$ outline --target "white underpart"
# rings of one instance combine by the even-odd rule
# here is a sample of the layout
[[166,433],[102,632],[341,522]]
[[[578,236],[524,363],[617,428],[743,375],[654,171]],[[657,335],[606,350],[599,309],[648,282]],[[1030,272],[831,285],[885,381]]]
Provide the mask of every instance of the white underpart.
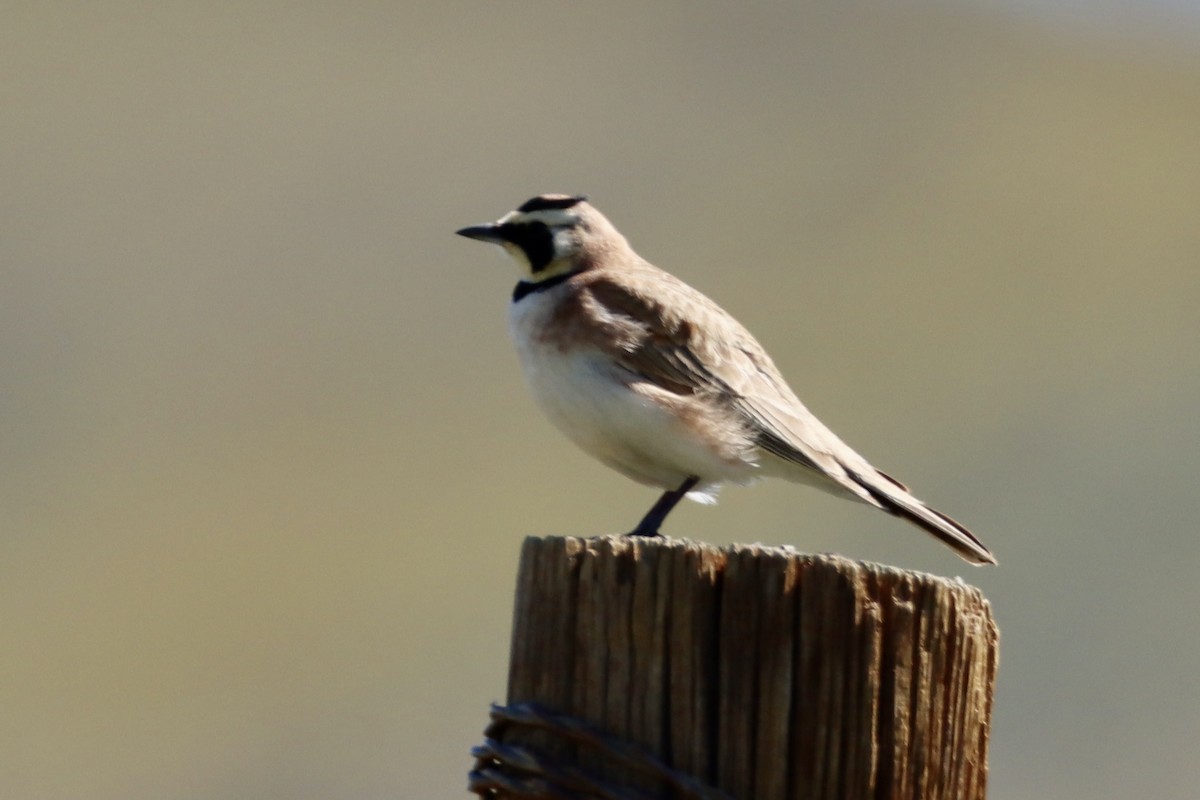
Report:
[[728,482],[744,484],[758,478],[757,465],[750,461],[733,462],[720,456],[673,413],[629,386],[630,376],[601,352],[575,348],[565,352],[556,344],[539,338],[562,288],[558,286],[543,293],[533,294],[510,306],[510,327],[527,382],[537,403],[554,424],[584,451],[635,481],[664,489],[676,489],[692,474],[702,480],[688,498],[699,502],[714,503],[719,485]]

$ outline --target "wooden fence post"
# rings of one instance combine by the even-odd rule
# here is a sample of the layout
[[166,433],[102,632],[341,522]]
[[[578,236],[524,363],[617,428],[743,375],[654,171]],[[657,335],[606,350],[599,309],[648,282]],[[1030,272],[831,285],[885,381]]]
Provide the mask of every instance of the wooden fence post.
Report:
[[[718,547],[685,540],[612,537],[592,538],[528,538],[523,545],[517,586],[508,691],[510,708],[523,703],[580,721],[737,800],[832,799],[982,800],[986,794],[988,736],[998,655],[998,632],[983,594],[964,583],[888,567],[758,545]],[[497,728],[490,744],[514,747],[565,768],[567,789],[544,797],[696,797],[660,775],[633,768],[630,761],[597,751],[586,736],[562,736],[548,726]],[[480,776],[498,774],[485,754],[473,778],[473,790],[490,797],[534,797]],[[619,791],[583,790],[585,775]]]

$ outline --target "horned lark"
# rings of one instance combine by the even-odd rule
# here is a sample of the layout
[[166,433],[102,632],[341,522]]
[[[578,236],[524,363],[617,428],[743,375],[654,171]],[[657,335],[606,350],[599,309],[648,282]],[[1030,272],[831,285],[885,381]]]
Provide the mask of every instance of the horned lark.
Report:
[[527,380],[539,405],[557,427],[589,454],[635,481],[666,490],[631,533],[652,537],[681,497],[710,504],[723,483],[745,484],[761,476],[783,477],[871,505],[918,525],[974,564],[996,563],[990,551],[963,526],[915,498],[904,485],[869,464],[810,413],[791,390],[763,348],[741,324],[706,296],[641,258],[610,222],[581,196],[550,194],[533,198],[495,222],[459,229],[462,236],[502,246],[521,268],[512,299],[509,324]]

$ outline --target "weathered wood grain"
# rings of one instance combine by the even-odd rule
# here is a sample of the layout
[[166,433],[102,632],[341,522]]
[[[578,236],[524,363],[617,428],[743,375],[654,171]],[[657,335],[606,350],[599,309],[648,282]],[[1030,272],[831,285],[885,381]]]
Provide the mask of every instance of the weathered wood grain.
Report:
[[[986,794],[988,737],[998,654],[998,632],[983,594],[964,583],[888,567],[755,545],[720,548],[685,540],[612,537],[588,538],[528,538],[522,549],[516,596],[507,702],[532,703],[553,712],[579,718],[613,735],[638,744],[652,755],[735,798],[748,800],[857,799],[978,800]],[[669,797],[665,785],[621,763],[539,732],[516,732],[518,743],[648,797]]]

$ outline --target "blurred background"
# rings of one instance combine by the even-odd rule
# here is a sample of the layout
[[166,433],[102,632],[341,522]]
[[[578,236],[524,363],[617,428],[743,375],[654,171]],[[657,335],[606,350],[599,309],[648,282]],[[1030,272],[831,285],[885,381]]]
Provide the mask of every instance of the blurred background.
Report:
[[917,531],[880,513],[782,482],[726,491],[715,509],[686,504],[669,519],[668,532],[718,543],[762,540],[967,578],[990,597],[1004,637],[991,756],[993,798],[1192,798],[1200,778],[1200,636],[1195,499],[1200,468],[1200,4],[1190,2],[610,3],[402,4],[356,0],[324,6],[271,2],[6,4],[0,58],[0,795],[18,799],[459,797],[492,700],[503,699],[515,562],[523,536],[628,530],[657,495],[588,460],[542,419],[527,396],[505,328],[514,271],[502,254],[452,235],[545,191],[586,192],[645,256],[716,298],[759,336],[806,403],[856,449],[980,533],[1002,566],[975,570]]

